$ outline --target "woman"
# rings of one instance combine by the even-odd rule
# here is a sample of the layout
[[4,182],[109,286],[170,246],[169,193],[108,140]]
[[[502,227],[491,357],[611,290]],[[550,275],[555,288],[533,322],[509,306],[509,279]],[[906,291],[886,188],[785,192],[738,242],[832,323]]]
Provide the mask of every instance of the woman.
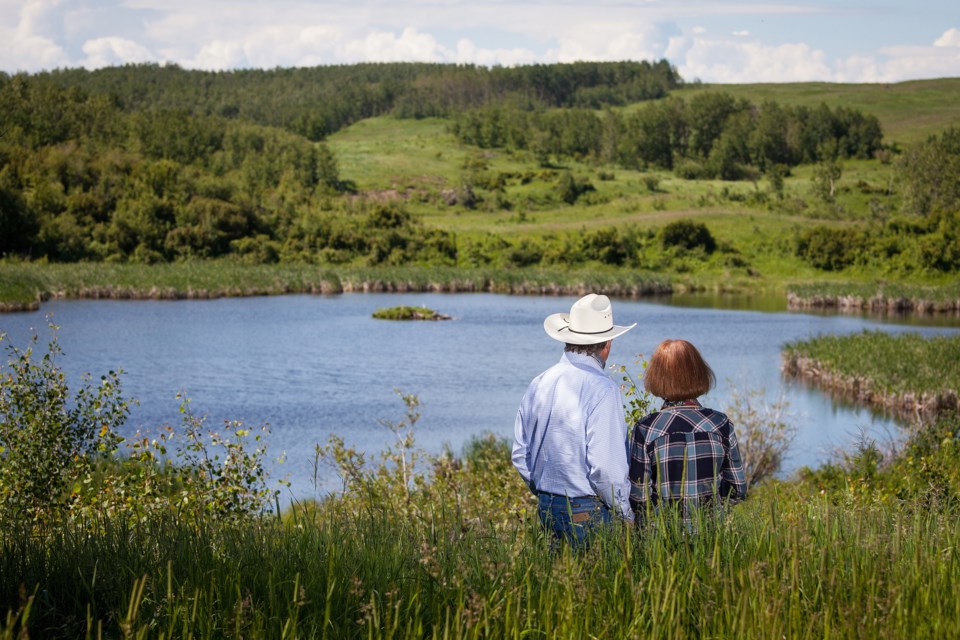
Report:
[[746,497],[747,488],[744,471],[734,428],[725,414],[702,406],[697,398],[709,391],[715,384],[715,375],[693,344],[683,340],[665,340],[657,348],[646,370],[644,385],[648,392],[664,400],[661,408],[638,421],[634,427],[629,475],[631,483],[630,501],[638,522],[664,504],[673,504],[690,530],[698,508],[708,505],[718,507],[724,502],[736,502]]

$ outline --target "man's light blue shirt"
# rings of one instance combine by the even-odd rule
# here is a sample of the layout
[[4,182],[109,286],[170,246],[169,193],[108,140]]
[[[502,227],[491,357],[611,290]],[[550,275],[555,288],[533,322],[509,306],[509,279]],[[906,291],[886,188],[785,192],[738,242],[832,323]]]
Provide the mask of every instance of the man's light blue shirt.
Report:
[[515,439],[512,457],[513,463],[531,490],[573,497],[594,495],[627,520],[634,520],[629,503],[628,451],[625,418],[620,390],[616,382],[606,375],[597,358],[565,351],[559,362],[534,379],[522,399],[515,422]]

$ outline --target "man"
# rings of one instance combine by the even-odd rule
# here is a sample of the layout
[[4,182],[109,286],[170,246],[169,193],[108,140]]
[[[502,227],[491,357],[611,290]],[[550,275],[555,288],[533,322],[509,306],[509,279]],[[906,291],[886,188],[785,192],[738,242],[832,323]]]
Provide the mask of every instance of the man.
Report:
[[521,402],[515,422],[515,438],[512,460],[523,479],[538,498],[538,513],[543,526],[552,533],[554,540],[566,539],[576,547],[583,544],[591,529],[611,521],[613,514],[631,522],[634,516],[629,504],[628,452],[625,417],[619,385],[603,372],[614,339],[635,327],[614,325],[610,300],[604,295],[588,294],[574,303],[569,314],[558,313],[545,318],[544,329],[550,337],[566,344],[561,360],[532,381]]

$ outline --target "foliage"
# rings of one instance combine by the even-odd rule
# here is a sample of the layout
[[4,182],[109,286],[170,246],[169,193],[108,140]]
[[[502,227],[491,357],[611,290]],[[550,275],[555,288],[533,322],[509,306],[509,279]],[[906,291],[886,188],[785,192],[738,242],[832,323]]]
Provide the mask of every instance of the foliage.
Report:
[[650,413],[653,409],[654,400],[641,384],[637,384],[642,380],[643,372],[647,369],[648,361],[644,359],[642,354],[637,354],[634,363],[640,366],[641,372],[635,375],[631,374],[626,365],[611,363],[609,367],[610,371],[620,376],[621,382],[620,387],[625,399],[624,407],[628,434],[632,432],[632,427],[641,419]]
[[694,250],[698,249],[708,254],[713,252],[716,248],[716,242],[706,225],[703,223],[690,220],[680,220],[666,224],[661,231],[661,239],[664,246],[681,250]]
[[955,413],[948,413],[933,420],[914,426],[912,434],[901,449],[881,447],[874,439],[863,438],[852,451],[840,451],[833,461],[817,469],[802,469],[799,475],[800,482],[829,494],[836,500],[849,499],[864,503],[879,501],[894,504],[915,504],[923,508],[954,508],[960,505],[960,423]]
[[[490,435],[474,439],[461,455],[427,456],[415,448],[414,429],[421,415],[418,397],[397,391],[407,411],[401,421],[381,421],[394,438],[375,465],[336,438],[316,450],[342,472],[344,489],[318,503],[295,503],[279,518],[236,517],[181,501],[172,509],[145,510],[137,520],[98,502],[55,527],[38,527],[18,519],[0,529],[0,637],[32,636],[353,637],[502,637],[513,636],[582,637],[598,633],[615,637],[836,637],[949,635],[960,621],[952,586],[960,577],[960,564],[943,559],[960,546],[957,508],[960,491],[956,418],[950,416],[914,436],[893,459],[868,446],[847,463],[808,473],[796,483],[769,482],[711,526],[684,538],[662,523],[640,531],[610,528],[584,554],[552,553],[537,523],[534,502],[510,462],[509,444]],[[217,455],[201,444],[180,479],[207,472],[213,483],[234,482],[206,465]],[[150,442],[140,466],[147,470],[166,445]]]
[[372,313],[372,317],[377,319],[396,320],[433,320],[447,318],[434,310],[424,307],[403,305],[394,307],[378,309]]
[[881,331],[866,331],[857,334],[843,335],[822,335],[809,339],[786,344],[783,349],[785,358],[794,360],[805,358],[819,363],[820,367],[843,380],[860,381],[858,386],[871,389],[874,393],[909,394],[920,400],[924,395],[931,398],[941,395],[948,399],[952,393],[955,399],[960,386],[960,370],[956,365],[960,356],[960,337],[951,335],[928,337],[915,333],[892,334]]
[[178,436],[178,445],[175,457],[176,464],[183,470],[183,487],[180,493],[182,503],[198,501],[205,512],[219,520],[240,519],[261,514],[271,509],[279,494],[279,489],[271,489],[267,486],[268,476],[264,465],[267,448],[264,438],[270,431],[264,424],[254,436],[240,421],[225,421],[220,431],[211,431],[205,427],[206,418],[191,412],[189,399],[179,396],[182,401],[180,410],[183,415],[182,429]]
[[816,268],[828,271],[839,271],[858,262],[865,251],[866,239],[863,232],[858,229],[839,229],[823,226],[818,226],[803,231],[797,240],[796,254]]
[[[591,63],[502,70],[442,65],[377,65],[214,74],[147,65],[87,72],[80,69],[0,78],[0,227],[0,259],[19,261],[156,265],[156,280],[138,291],[109,279],[93,283],[84,295],[244,295],[248,292],[337,290],[313,276],[264,283],[261,272],[248,284],[224,258],[242,265],[278,264],[286,274],[313,264],[336,276],[369,267],[431,269],[448,276],[433,281],[446,289],[462,279],[452,269],[491,269],[499,287],[525,279],[514,271],[540,267],[555,273],[552,285],[567,286],[570,270],[588,270],[626,281],[633,269],[667,274],[678,290],[757,291],[782,290],[786,279],[820,278],[827,269],[855,280],[871,277],[934,284],[954,274],[960,262],[957,217],[946,198],[921,216],[911,200],[936,162],[897,162],[898,148],[881,148],[886,163],[866,158],[881,140],[869,117],[825,95],[829,108],[809,96],[800,102],[789,87],[675,89],[682,84],[668,65]],[[719,252],[663,247],[658,232],[679,215],[708,225]],[[39,284],[46,277],[0,282],[4,308],[35,308],[46,294],[62,291]],[[167,263],[187,263],[181,274],[199,273],[198,260],[217,260],[209,270],[228,274],[229,284],[167,283]],[[818,165],[843,161],[843,178],[834,182],[833,202],[823,202],[810,187]],[[851,229],[852,246],[830,250],[831,233],[805,239],[805,232],[818,226]],[[933,156],[947,158],[951,137],[944,133]],[[871,88],[836,88],[857,101]],[[628,96],[659,99],[619,108]],[[718,184],[717,179],[749,179],[753,185]],[[458,144],[457,136],[473,137],[482,148]],[[401,113],[419,120],[400,120],[379,114]],[[890,101],[904,93],[898,85],[889,89]],[[875,108],[889,115],[890,103],[880,100]],[[770,181],[769,191],[757,186],[762,175]],[[391,276],[382,286],[406,286]],[[38,114],[57,115],[53,124]]]
[[135,522],[173,512],[192,519],[212,517],[220,521],[235,521],[268,512],[280,491],[269,489],[264,463],[267,448],[260,434],[254,435],[239,422],[226,422],[220,432],[206,430],[204,418],[191,413],[188,400],[182,397],[183,428],[162,427],[153,439],[138,433],[128,440],[119,433],[128,414],[129,402],[121,395],[120,371],[103,375],[97,388],[86,383],[72,396],[57,360],[61,353],[53,324],[54,333],[41,359],[34,354],[38,337],[34,335],[27,349],[8,346],[9,360],[0,384],[0,521],[7,526],[43,527],[105,515],[117,522]]
[[569,172],[564,172],[560,177],[558,187],[559,196],[561,200],[567,204],[572,205],[585,193],[596,190],[587,178],[576,178]]
[[827,161],[835,164],[836,158],[870,158],[881,148],[882,130],[876,117],[843,106],[832,109],[822,104],[817,108],[788,106],[769,100],[758,106],[724,93],[702,93],[687,102],[678,97],[650,103],[624,117],[610,111],[598,112],[573,109],[531,112],[522,106],[491,105],[455,114],[451,130],[461,142],[487,149],[500,148],[532,151],[544,163],[550,157],[580,159],[589,158],[608,163],[615,162],[630,168],[654,167],[675,170],[688,179],[715,178],[726,180],[752,179],[778,165],[789,166]]
[[[959,579],[957,563],[943,560],[960,541],[956,510],[946,501],[902,502],[884,499],[872,484],[852,494],[846,485],[768,483],[712,527],[705,527],[693,538],[680,539],[666,526],[635,533],[612,528],[583,554],[552,553],[539,528],[528,493],[510,463],[508,444],[489,436],[473,441],[459,458],[444,456],[433,460],[431,481],[421,485],[392,462],[409,443],[403,433],[420,409],[410,405],[382,483],[375,471],[362,482],[319,503],[295,504],[282,518],[231,523],[208,518],[193,523],[170,517],[150,519],[133,528],[105,519],[93,533],[73,522],[51,537],[23,535],[17,528],[0,530],[0,605],[9,612],[0,630],[8,635],[21,630],[36,635],[82,635],[91,629],[106,635],[290,637],[504,637],[511,636],[584,637],[599,630],[612,637],[785,637],[948,636],[960,619],[951,585]],[[113,571],[96,570],[109,557]]]
[[[38,338],[35,334],[26,349],[7,344],[7,369],[0,378],[0,521],[32,520],[42,521],[65,512],[70,507],[96,460],[113,454],[121,440],[116,431],[128,415],[128,404],[121,395],[120,372],[108,372],[95,387],[87,380],[73,396],[56,359],[62,353],[55,335],[47,346],[47,352],[40,357],[34,352]],[[0,343],[6,338],[0,333]]]
[[881,225],[875,225],[867,229],[847,227],[843,228],[821,225],[810,227],[797,234],[795,254],[815,268],[827,271],[839,271],[852,266],[864,266],[880,272],[897,273],[927,272],[934,273],[954,273],[960,269],[960,212],[947,214],[933,214],[925,219],[892,218]]
[[960,187],[956,178],[960,173],[960,128],[950,127],[938,136],[931,136],[927,141],[911,146],[899,160],[899,174],[905,193],[905,208],[908,212],[919,215],[927,215],[937,212],[954,212],[960,209]]

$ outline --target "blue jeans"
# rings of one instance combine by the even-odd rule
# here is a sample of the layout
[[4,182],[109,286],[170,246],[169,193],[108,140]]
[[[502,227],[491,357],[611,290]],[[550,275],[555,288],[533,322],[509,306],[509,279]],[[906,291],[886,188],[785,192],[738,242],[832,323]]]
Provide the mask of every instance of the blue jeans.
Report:
[[612,519],[610,510],[598,497],[590,496],[568,498],[560,495],[543,492],[538,492],[538,512],[541,523],[545,530],[552,534],[551,548],[556,548],[557,543],[565,540],[575,549],[584,548],[589,545],[589,536],[596,529],[610,523]]

